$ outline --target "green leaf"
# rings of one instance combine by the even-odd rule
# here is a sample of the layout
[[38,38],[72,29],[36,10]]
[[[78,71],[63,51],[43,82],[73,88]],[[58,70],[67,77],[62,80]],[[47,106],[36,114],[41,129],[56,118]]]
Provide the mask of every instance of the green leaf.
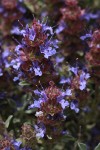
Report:
[[10,115],[6,121],[5,123],[5,127],[8,128],[11,120],[13,116],[14,115]]
[[65,144],[66,142],[67,141],[76,141],[76,139],[70,135],[65,135],[63,139],[62,140]]
[[94,150],[100,150],[100,142],[95,148]]
[[11,108],[16,109],[16,102],[15,101],[11,99],[7,99],[9,104]]
[[78,146],[79,150],[87,150],[87,148],[86,144],[82,143],[78,143]]
[[24,81],[22,81],[18,84],[21,86],[25,86],[30,85],[30,84]]
[[25,113],[28,114],[33,114],[31,113],[36,112],[37,109],[29,109],[31,110],[26,110]]
[[34,4],[33,6],[29,1],[25,0],[24,2],[25,4],[28,8],[29,10],[30,8],[30,11],[34,12],[34,6],[33,8]]

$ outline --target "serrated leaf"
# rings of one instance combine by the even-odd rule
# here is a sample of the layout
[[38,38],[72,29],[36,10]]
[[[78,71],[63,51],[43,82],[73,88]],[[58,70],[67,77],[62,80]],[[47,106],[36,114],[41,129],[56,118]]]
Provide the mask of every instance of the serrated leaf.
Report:
[[87,148],[86,144],[82,143],[78,143],[78,146],[79,150],[87,150]]
[[10,115],[6,121],[5,123],[5,127],[8,128],[11,120],[13,116],[14,115]]
[[95,148],[94,150],[100,150],[100,142]]

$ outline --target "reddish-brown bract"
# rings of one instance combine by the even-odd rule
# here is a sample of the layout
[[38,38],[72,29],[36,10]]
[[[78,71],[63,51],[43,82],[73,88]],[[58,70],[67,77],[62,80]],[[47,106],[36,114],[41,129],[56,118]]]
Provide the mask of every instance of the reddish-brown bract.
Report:
[[[39,111],[42,111],[43,112],[43,116],[40,116],[38,117],[38,121],[40,121],[46,125],[54,126],[60,123],[59,122],[58,120],[60,119],[61,120],[60,116],[59,118],[60,112],[61,114],[63,110],[60,104],[58,103],[57,98],[57,97],[61,95],[61,93],[60,89],[55,86],[53,82],[50,82],[50,86],[49,87],[45,89],[45,93],[47,97],[47,101],[42,103],[41,102],[41,107]],[[57,118],[59,119],[56,119]],[[63,121],[63,118],[62,119]]]
[[12,9],[16,8],[17,4],[17,0],[1,0],[1,4],[7,9],[12,10]]
[[90,50],[86,55],[86,60],[88,64],[88,68],[89,67],[92,74],[96,76],[100,77],[100,30],[95,30],[93,33],[92,38],[90,42],[88,42],[90,49]]
[[0,150],[4,150],[8,148],[12,149],[10,150],[15,150],[14,146],[13,145],[10,140],[9,140],[5,138],[6,139],[1,140],[0,143]]

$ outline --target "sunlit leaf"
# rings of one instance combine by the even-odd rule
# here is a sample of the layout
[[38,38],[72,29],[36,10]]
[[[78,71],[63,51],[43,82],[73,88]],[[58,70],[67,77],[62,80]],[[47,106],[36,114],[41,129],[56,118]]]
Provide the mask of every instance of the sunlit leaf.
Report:
[[87,150],[87,148],[86,144],[82,143],[78,143],[78,146],[79,150]]
[[5,127],[8,128],[12,118],[13,118],[13,115],[10,115],[7,119],[5,123]]
[[100,150],[100,142],[95,148],[94,150]]

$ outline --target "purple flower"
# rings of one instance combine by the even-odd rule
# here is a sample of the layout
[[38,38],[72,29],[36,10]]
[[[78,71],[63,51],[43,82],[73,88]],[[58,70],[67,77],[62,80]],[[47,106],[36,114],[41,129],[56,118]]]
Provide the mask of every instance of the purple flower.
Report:
[[92,34],[87,34],[85,35],[80,37],[80,39],[84,41],[85,39],[93,37],[92,36]]
[[35,108],[40,108],[41,101],[37,100],[39,101],[35,100],[34,103],[29,106],[28,109]]
[[66,27],[67,29],[67,26],[65,22],[63,21],[62,21],[56,30],[56,34],[58,34],[62,32]]
[[84,90],[86,87],[86,81],[84,80],[82,81],[80,81],[80,87],[79,85],[80,90]]
[[80,83],[79,81],[80,87],[79,86],[80,90],[84,90],[86,87],[86,82],[87,84],[86,80],[90,77],[89,73],[82,72],[80,76]]
[[36,76],[42,76],[42,70],[41,72],[39,65],[38,67],[34,67],[34,71]]
[[49,31],[51,35],[53,35],[53,31],[52,27],[50,27],[45,24],[43,24],[42,27],[42,32],[44,32]]
[[19,2],[23,2],[23,0],[19,0]]
[[63,99],[58,103],[60,103],[63,109],[66,109],[64,108],[69,106],[69,102]]
[[51,43],[52,47],[56,48],[60,48],[58,46],[59,41],[57,40],[52,40]]
[[39,99],[42,99],[42,101],[46,101],[47,100],[47,96],[45,92],[45,91],[34,90],[34,93],[40,97]]
[[14,82],[18,80],[19,80],[22,75],[22,72],[21,72],[17,75],[19,76],[14,77],[13,80]]
[[50,46],[49,45],[48,41],[44,46],[42,46],[44,45],[40,46],[40,50],[42,54],[43,53],[45,58],[47,58],[47,59],[51,56],[55,54],[56,54],[56,50]]
[[71,89],[67,89],[65,93],[67,96],[71,96],[72,94]]
[[64,131],[63,129],[62,134],[64,135],[68,134],[68,131]]
[[40,95],[42,93],[37,89],[35,90],[34,91],[35,96],[36,95]]
[[71,96],[72,94],[71,89],[68,89],[64,92],[62,92],[62,96]]
[[4,10],[0,5],[0,12],[1,14]]
[[100,48],[100,44],[96,44],[98,45],[95,47]]
[[[20,30],[16,27],[15,29],[14,27],[14,32],[20,32],[20,33],[22,36],[22,42],[17,47],[16,45],[15,51],[17,54],[17,59],[11,61],[11,66],[15,69],[22,72],[23,74],[23,78],[29,78],[29,75],[31,72],[32,80],[36,81],[35,80],[34,73],[36,77],[37,76],[42,76],[42,70],[45,69],[46,66],[42,63],[46,63],[45,60],[42,62],[43,59],[41,59],[43,56],[48,59],[48,58],[56,53],[56,49],[58,48],[58,40],[52,40],[49,35],[53,35],[53,29],[45,24],[40,23],[40,21],[37,22],[36,18],[35,20],[34,18],[33,23],[31,26],[26,25],[26,27],[19,31]],[[47,60],[48,64],[50,61],[51,60]],[[25,67],[26,65],[27,69],[25,71]],[[15,81],[18,78],[14,78]],[[28,61],[28,66],[27,64]],[[35,52],[34,50],[35,48]],[[39,59],[38,57],[39,55]],[[40,65],[41,63],[41,67]]]
[[22,52],[20,50],[25,47],[21,44],[20,43],[17,47],[16,45],[15,51],[17,54],[18,55],[22,54],[20,53]]
[[82,15],[84,16],[82,17],[88,21],[90,21],[90,19],[96,19],[100,16],[98,14],[88,13],[84,14],[86,15]]
[[62,63],[64,61],[64,57],[56,57],[56,63]]
[[25,13],[26,11],[27,10],[23,7],[19,5],[19,7],[18,8],[20,12]]
[[64,30],[64,27],[63,26],[59,26],[56,30],[56,34],[58,34]]
[[32,41],[34,41],[35,37],[36,37],[36,33],[33,27],[31,28],[30,29],[28,25],[27,24],[25,30],[21,30],[21,34],[25,37],[25,36],[30,37],[28,38]]
[[21,64],[21,63],[20,59],[16,59],[11,61],[11,67],[12,65],[14,69],[18,70]]
[[33,67],[34,65],[33,69],[35,73],[36,76],[42,76],[42,72],[39,66],[38,67],[38,62],[34,62],[36,63],[33,63]]
[[[76,68],[75,67],[70,67],[70,69],[69,70],[71,70],[77,76],[77,75],[79,76],[79,89],[82,90],[86,88],[86,82],[87,80],[90,76],[89,73],[86,73],[83,71],[81,72],[81,75],[80,72],[79,72],[77,67]],[[79,75],[80,75],[80,76]]]
[[10,54],[10,53],[9,49],[5,49],[3,53],[2,52],[2,57],[5,58],[9,56]]
[[78,68],[76,67],[70,67],[69,70],[72,71],[76,76],[78,72]]
[[9,49],[5,49],[3,53],[2,52],[2,57],[6,68],[9,68],[11,65],[10,61],[8,59],[9,56],[11,56],[11,53]]
[[[20,148],[21,142],[17,141],[13,141],[12,139],[11,143],[14,147],[14,150],[22,150]],[[11,150],[11,149],[10,145],[9,147],[6,147],[5,150]]]
[[85,77],[83,78],[88,79],[90,78],[90,74],[89,73],[85,73],[84,77],[85,75]]
[[91,111],[91,110],[89,106],[85,106],[83,109],[83,111],[87,113]]
[[70,108],[76,112],[77,114],[79,112],[78,103],[77,101],[72,101],[70,104]]
[[35,126],[35,130],[37,139],[38,138],[43,138],[45,133],[45,129],[39,128],[36,124]]
[[19,27],[13,27],[12,31],[11,29],[11,34],[21,35],[21,31],[20,31]]
[[60,81],[60,84],[70,83],[71,82],[70,78],[68,78],[62,77]]
[[13,81],[15,81],[19,80],[19,77],[15,77],[14,76]]
[[15,150],[20,150],[20,148],[21,142],[17,141],[14,141],[13,143]]
[[0,70],[0,76],[3,76],[3,73],[1,67]]
[[58,45],[58,40],[54,40],[54,41],[49,40],[48,42],[47,40],[45,44],[40,46],[40,50],[42,54],[43,53],[45,58],[47,58],[47,59],[51,56],[55,54],[56,54],[56,48],[58,48],[57,43]]

